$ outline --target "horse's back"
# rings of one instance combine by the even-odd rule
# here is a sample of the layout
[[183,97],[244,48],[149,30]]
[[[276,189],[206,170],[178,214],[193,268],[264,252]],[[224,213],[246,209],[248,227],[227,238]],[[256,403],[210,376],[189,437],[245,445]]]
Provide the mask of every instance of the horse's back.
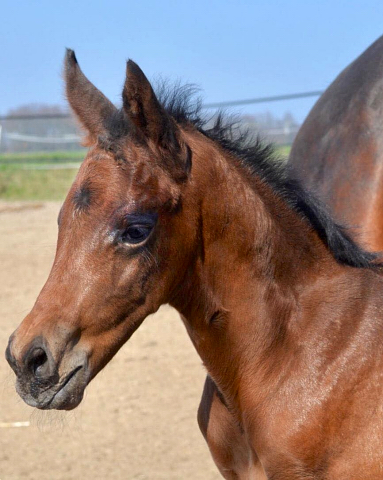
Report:
[[363,243],[373,250],[383,250],[383,35],[338,76],[316,103],[297,135],[290,154],[290,162],[305,185],[319,193],[322,198],[331,208],[337,220],[354,227],[361,227],[360,236]]

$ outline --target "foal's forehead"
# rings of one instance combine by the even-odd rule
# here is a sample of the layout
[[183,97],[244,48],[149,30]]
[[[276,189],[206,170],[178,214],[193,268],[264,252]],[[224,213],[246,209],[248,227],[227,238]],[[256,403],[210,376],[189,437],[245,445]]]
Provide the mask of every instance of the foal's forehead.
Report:
[[90,151],[81,166],[69,196],[73,207],[77,212],[108,204],[118,206],[132,203],[142,210],[160,208],[162,204],[175,203],[179,197],[179,190],[169,177],[157,163],[153,161],[146,155],[139,156],[130,152],[122,159],[103,151]]
[[75,209],[81,210],[89,208],[100,202],[104,202],[107,197],[111,197],[114,191],[121,192],[124,185],[128,186],[130,181],[130,172],[119,168],[117,163],[112,159],[110,155],[100,153],[89,152],[82,164],[70,191],[68,197]]

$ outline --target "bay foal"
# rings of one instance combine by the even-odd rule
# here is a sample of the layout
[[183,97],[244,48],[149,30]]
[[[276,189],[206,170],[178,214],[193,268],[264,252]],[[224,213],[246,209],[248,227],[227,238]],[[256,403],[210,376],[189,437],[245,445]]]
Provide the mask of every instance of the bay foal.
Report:
[[199,413],[200,424],[221,474],[228,479],[383,479],[382,427],[383,351],[382,282],[375,256],[361,250],[310,195],[280,166],[272,162],[269,149],[236,134],[219,116],[213,128],[204,131],[198,112],[188,100],[187,91],[164,92],[160,101],[139,67],[129,60],[120,111],[83,76],[73,52],[68,50],[65,71],[68,101],[87,133],[90,149],[60,211],[57,251],[51,273],[32,310],[11,337],[6,355],[16,374],[18,392],[28,404],[41,409],[73,409],[80,403],[86,386],[136,330],[148,314],[157,310],[161,304],[170,303],[180,312],[189,335],[209,374]]

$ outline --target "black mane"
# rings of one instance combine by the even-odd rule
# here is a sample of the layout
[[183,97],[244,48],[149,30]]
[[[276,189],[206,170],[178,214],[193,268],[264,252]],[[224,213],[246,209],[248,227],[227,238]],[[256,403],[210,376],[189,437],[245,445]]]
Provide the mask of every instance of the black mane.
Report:
[[244,167],[268,183],[277,194],[284,198],[286,202],[306,220],[317,233],[334,257],[339,263],[358,268],[362,267],[369,268],[383,266],[377,261],[378,254],[365,251],[348,235],[347,228],[336,223],[326,209],[318,199],[305,189],[294,176],[289,166],[276,159],[271,145],[264,145],[258,138],[254,139],[249,133],[241,131],[238,127],[238,122],[225,116],[221,113],[209,121],[201,114],[202,106],[200,99],[195,100],[196,89],[191,85],[170,87],[163,82],[156,92],[163,107],[174,119],[177,123],[184,126],[191,125],[208,138],[216,142],[239,159]]

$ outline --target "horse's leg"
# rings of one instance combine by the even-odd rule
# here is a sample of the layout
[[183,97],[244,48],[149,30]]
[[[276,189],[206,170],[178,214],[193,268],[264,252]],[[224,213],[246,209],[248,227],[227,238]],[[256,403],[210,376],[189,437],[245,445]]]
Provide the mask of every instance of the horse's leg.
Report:
[[198,421],[201,431],[207,442],[213,458],[220,472],[226,480],[266,480],[262,467],[258,459],[251,458],[249,449],[244,435],[239,426],[226,406],[223,398],[212,379],[207,376],[198,412]]

